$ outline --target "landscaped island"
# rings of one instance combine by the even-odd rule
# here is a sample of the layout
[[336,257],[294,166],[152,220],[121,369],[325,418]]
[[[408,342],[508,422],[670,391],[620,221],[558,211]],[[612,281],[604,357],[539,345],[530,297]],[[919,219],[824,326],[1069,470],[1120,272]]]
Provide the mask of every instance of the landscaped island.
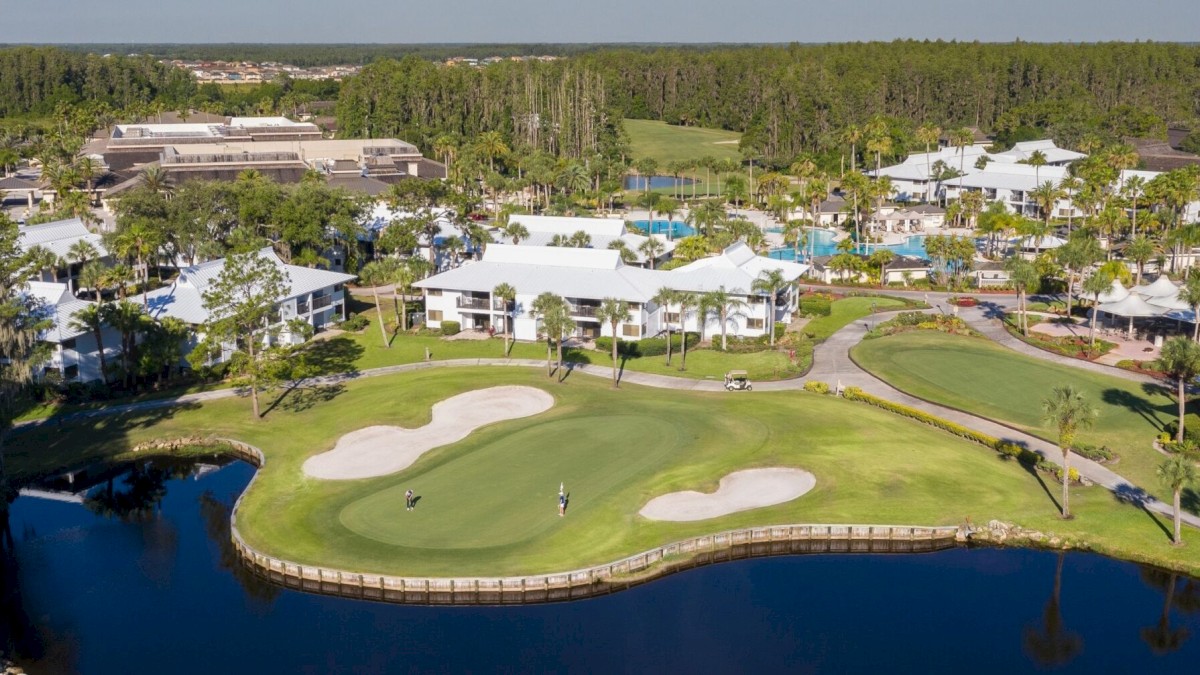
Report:
[[[329,391],[291,391],[260,421],[251,420],[244,401],[227,399],[192,408],[151,410],[23,431],[9,439],[8,458],[12,465],[35,466],[39,458],[87,444],[114,456],[147,439],[202,435],[238,439],[262,448],[268,462],[242,501],[237,526],[249,545],[268,554],[296,562],[364,572],[418,576],[489,576],[554,572],[603,563],[676,540],[740,527],[797,523],[848,523],[947,525],[1002,519],[1123,557],[1157,562],[1197,573],[1200,553],[1195,547],[1173,548],[1142,510],[1121,504],[1102,488],[1075,488],[1072,503],[1077,519],[1062,522],[1039,479],[991,451],[920,424],[854,402],[803,392],[741,394],[676,392],[629,386],[613,391],[603,379],[575,375],[559,385],[532,368],[453,368],[363,379]],[[417,429],[430,422],[432,405],[458,394],[503,385],[534,387],[551,393],[556,404],[545,412],[480,428],[459,442],[430,450],[404,471],[377,478],[329,481],[304,476],[305,460],[335,446],[341,436],[375,424]],[[714,492],[719,480],[732,472],[763,467],[802,467],[816,478],[812,491],[784,503],[694,522],[656,522],[637,515],[653,498],[679,491]],[[560,483],[569,500],[565,518],[557,515]],[[419,497],[415,510],[406,512],[404,496],[409,488]]]

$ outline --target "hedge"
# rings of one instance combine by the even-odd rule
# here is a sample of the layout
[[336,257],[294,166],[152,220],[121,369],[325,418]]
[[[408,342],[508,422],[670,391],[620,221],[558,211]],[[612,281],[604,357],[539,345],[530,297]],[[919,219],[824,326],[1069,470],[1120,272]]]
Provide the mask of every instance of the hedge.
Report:
[[458,334],[461,330],[461,324],[457,321],[442,321],[440,324],[440,329],[443,336],[452,336]]
[[[665,337],[652,337],[634,341],[618,340],[618,354],[627,358],[652,357],[666,354],[667,343]],[[612,338],[608,336],[602,336],[594,340],[596,348],[607,353],[611,353],[612,345]],[[679,333],[672,333],[671,339],[672,353],[681,351],[682,337]],[[694,349],[700,341],[698,333],[688,332],[687,337],[687,345],[689,350]]]
[[807,295],[800,298],[799,308],[802,315],[811,317],[822,316],[830,316],[832,312],[832,299],[824,295]]

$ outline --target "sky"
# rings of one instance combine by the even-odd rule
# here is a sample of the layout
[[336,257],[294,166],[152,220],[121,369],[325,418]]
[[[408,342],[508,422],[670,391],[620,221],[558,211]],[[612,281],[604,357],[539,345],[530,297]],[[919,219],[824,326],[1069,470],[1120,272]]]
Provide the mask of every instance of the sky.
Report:
[[0,0],[0,43],[347,42],[353,43],[604,42],[838,42],[912,38],[1006,42],[1014,40],[1068,42],[1135,40],[1200,42],[1200,0],[592,0],[201,0]]

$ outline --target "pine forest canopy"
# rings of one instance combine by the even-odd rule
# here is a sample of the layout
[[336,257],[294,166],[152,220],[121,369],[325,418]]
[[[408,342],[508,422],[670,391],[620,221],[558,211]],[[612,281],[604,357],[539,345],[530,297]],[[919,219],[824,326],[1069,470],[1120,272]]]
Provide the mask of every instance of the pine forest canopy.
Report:
[[[884,158],[893,159],[923,147],[912,138],[915,126],[929,121],[944,127],[976,125],[1011,141],[1033,133],[1046,135],[1071,148],[1091,135],[1110,142],[1125,136],[1164,136],[1167,124],[1192,125],[1200,114],[1200,46],[1168,43],[1007,44],[899,41],[824,45],[681,47],[575,45],[582,51],[556,60],[503,61],[483,67],[448,67],[412,53],[399,60],[379,59],[340,85],[337,112],[340,136],[395,136],[431,150],[438,138],[474,139],[486,131],[498,131],[513,151],[539,150],[565,157],[618,156],[625,146],[620,120],[629,117],[742,132],[742,154],[784,167],[803,152],[824,155],[827,166],[847,147],[842,131],[882,115],[894,140]],[[313,86],[305,82],[263,84],[259,90],[199,85],[184,71],[156,63],[149,57],[105,57],[48,47],[0,49],[0,116],[50,114],[58,104],[98,99],[120,109],[134,103],[243,113],[254,104],[267,111],[292,87]],[[312,50],[384,49],[389,46],[306,45]],[[251,49],[301,49],[297,46],[228,46],[228,54]],[[308,99],[334,95],[333,82],[307,93]],[[222,46],[196,46],[211,49],[215,58]]]

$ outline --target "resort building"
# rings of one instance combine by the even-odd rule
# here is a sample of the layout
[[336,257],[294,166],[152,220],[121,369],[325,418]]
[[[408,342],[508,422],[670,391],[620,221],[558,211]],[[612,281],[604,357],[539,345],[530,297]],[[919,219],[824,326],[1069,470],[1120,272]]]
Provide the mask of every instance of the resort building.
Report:
[[[48,323],[48,327],[39,335],[39,339],[48,344],[51,350],[48,360],[41,368],[42,375],[55,372],[65,381],[89,382],[102,379],[100,355],[95,336],[91,331],[77,329],[72,326],[75,313],[96,303],[77,299],[64,283],[35,281],[27,283],[26,295],[35,301],[39,313]],[[101,339],[105,346],[105,357],[110,361],[119,357],[120,333],[106,325],[101,332]]]
[[[288,290],[278,302],[278,314],[274,317],[275,323],[282,326],[278,339],[284,342],[300,343],[304,336],[292,334],[285,325],[292,320],[300,319],[318,330],[346,318],[344,284],[356,278],[352,275],[287,264],[282,261],[269,246],[257,252],[258,256],[274,264],[286,275]],[[210,318],[209,311],[205,309],[203,295],[224,269],[226,258],[181,268],[178,278],[169,286],[151,291],[147,294],[148,315],[157,320],[168,316],[178,318],[196,330]]]
[[81,219],[72,219],[19,227],[18,246],[24,253],[38,246],[46,250],[61,263],[41,270],[40,281],[63,283],[72,291],[77,290],[75,283],[83,264],[74,257],[79,242],[85,242],[95,250],[98,259],[107,258],[108,254],[101,236],[90,231]]
[[[590,338],[612,334],[611,327],[595,318],[602,299],[609,297],[628,302],[633,319],[618,326],[618,336],[629,340],[653,336],[671,327],[710,335],[721,330],[716,314],[701,316],[693,309],[681,317],[677,308],[657,306],[651,299],[663,288],[700,294],[724,288],[745,305],[728,317],[727,333],[750,338],[766,334],[770,322],[789,322],[798,305],[798,295],[790,288],[779,292],[776,307],[768,311],[766,298],[749,290],[764,269],[779,269],[788,283],[798,280],[809,266],[761,257],[740,241],[717,256],[705,258],[669,271],[647,269],[625,264],[617,250],[523,246],[497,243],[489,245],[481,261],[468,263],[414,284],[425,292],[426,324],[438,329],[444,321],[458,321],[464,329],[504,329],[509,320],[514,337],[520,340],[537,340],[541,323],[530,312],[534,298],[546,291],[566,298],[577,326],[575,336]],[[493,289],[504,282],[516,289],[516,301],[509,307],[493,297]]]

